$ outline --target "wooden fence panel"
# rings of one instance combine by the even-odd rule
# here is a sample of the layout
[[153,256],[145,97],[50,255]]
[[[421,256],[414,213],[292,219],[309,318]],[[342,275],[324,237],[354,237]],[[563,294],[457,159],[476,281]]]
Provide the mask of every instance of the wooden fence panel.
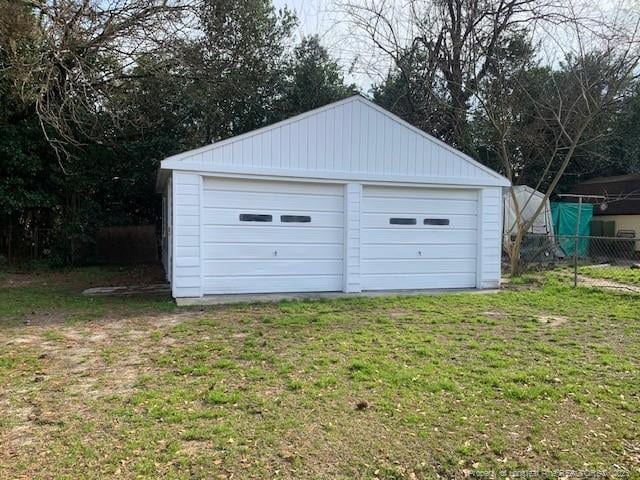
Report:
[[106,227],[99,229],[96,239],[96,254],[99,260],[111,264],[125,264],[152,263],[158,261],[158,247],[155,229],[154,225],[144,225],[140,226],[126,226]]

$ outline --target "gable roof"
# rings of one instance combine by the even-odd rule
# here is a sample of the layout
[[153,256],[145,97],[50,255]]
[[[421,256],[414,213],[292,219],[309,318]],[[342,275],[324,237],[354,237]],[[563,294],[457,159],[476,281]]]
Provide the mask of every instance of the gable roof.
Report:
[[595,178],[573,186],[571,193],[576,194],[605,196],[605,201],[585,198],[585,202],[589,202],[606,205],[606,209],[594,208],[594,215],[636,215],[640,214],[640,174],[629,174],[627,175]]
[[510,186],[507,179],[463,153],[411,125],[397,116],[361,96],[356,95],[247,133],[166,158],[161,163],[161,170],[184,170],[215,173],[301,177],[362,181],[378,181],[485,186]]

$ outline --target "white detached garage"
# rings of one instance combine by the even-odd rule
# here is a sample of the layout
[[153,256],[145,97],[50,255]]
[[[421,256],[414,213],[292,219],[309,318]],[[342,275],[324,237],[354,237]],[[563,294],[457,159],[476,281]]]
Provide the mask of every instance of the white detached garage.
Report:
[[180,299],[219,294],[295,292],[313,292],[451,288],[497,288],[500,280],[501,230],[501,189],[510,183],[503,177],[358,95],[255,131],[164,159],[158,178],[158,188],[164,196],[163,261],[174,297]]

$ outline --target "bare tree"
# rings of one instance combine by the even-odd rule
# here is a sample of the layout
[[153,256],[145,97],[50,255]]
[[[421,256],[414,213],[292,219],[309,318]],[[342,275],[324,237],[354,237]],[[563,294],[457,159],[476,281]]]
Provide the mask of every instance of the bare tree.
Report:
[[[342,4],[356,30],[388,57],[403,77],[409,90],[406,99],[414,110],[425,110],[435,103],[439,103],[447,118],[448,141],[458,148],[467,149],[470,145],[468,126],[468,118],[472,97],[478,85],[488,73],[494,59],[505,39],[525,31],[533,22],[560,14],[553,0],[411,0],[401,4],[384,0],[345,0]],[[418,62],[422,71],[419,83],[412,80],[412,70]]]
[[[3,74],[8,76],[24,101],[35,106],[44,134],[54,148],[64,171],[63,158],[69,147],[79,145],[83,139],[98,139],[103,120],[113,114],[108,107],[110,95],[130,77],[132,68],[140,56],[166,49],[170,39],[185,32],[190,4],[175,0],[0,0],[0,47],[3,59]],[[108,123],[117,125],[118,118],[110,117]],[[22,19],[17,29],[16,18]]]
[[[512,274],[520,273],[520,250],[524,236],[544,207],[577,152],[594,145],[608,134],[608,119],[618,111],[635,79],[640,57],[638,38],[638,12],[617,5],[611,10],[622,14],[595,15],[587,8],[578,9],[570,2],[515,0],[410,0],[400,8],[385,0],[346,1],[343,6],[357,29],[381,52],[387,57],[405,79],[409,104],[419,97],[427,103],[443,102],[449,118],[449,141],[459,148],[471,150],[468,145],[474,141],[468,127],[471,119],[481,117],[487,127],[486,147],[498,157],[501,170],[516,185],[533,157],[544,158],[543,166],[528,176],[536,179],[534,188],[544,188],[544,199],[533,216],[525,220],[522,213],[527,205],[519,205],[515,193],[511,192],[517,216],[513,239],[508,245]],[[532,55],[522,55],[513,62],[505,61],[505,50],[514,39],[532,47]],[[422,84],[411,78],[416,62],[420,63]],[[423,88],[427,94],[413,92],[410,88]]]
[[505,175],[515,186],[531,157],[544,158],[543,164],[536,166],[539,170],[528,177],[536,179],[536,184],[531,186],[544,194],[544,199],[530,215],[522,216],[532,197],[519,201],[512,188],[510,194],[516,219],[509,238],[505,240],[505,247],[509,255],[511,275],[518,275],[522,268],[520,253],[523,239],[531,228],[579,150],[585,151],[593,148],[610,134],[610,119],[619,112],[632,93],[632,87],[637,79],[640,60],[639,16],[632,14],[623,23],[605,23],[586,30],[577,17],[568,24],[561,41],[554,41],[551,56],[559,69],[534,67],[523,65],[511,72],[496,70],[491,81],[480,82],[474,96],[478,104],[478,111],[490,128],[491,147],[498,157]]

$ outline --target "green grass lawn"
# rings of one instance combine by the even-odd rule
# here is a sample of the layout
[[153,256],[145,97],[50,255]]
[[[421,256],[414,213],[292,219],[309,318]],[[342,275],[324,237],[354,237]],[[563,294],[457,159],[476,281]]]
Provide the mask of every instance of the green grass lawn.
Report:
[[89,267],[68,271],[41,271],[21,274],[0,272],[0,320],[4,326],[31,324],[36,325],[81,322],[97,319],[113,318],[118,319],[150,313],[170,312],[176,309],[173,301],[169,298],[146,298],[142,297],[126,298],[91,297],[80,295],[84,289],[100,286],[137,285],[148,283],[160,283],[164,281],[162,273],[158,268],[148,267],[126,268]]
[[85,284],[133,282],[126,271],[79,270],[65,273],[2,277],[0,289],[0,478],[359,478],[383,479],[450,478],[517,469],[568,469],[600,471],[620,468],[632,478],[640,478],[640,300],[638,296],[565,286],[551,279],[543,286],[487,295],[465,294],[438,296],[353,299],[179,309],[166,299],[92,299],[77,295]]
[[628,266],[584,266],[579,268],[579,273],[590,277],[609,280],[625,284],[640,286],[640,269],[632,269]]

